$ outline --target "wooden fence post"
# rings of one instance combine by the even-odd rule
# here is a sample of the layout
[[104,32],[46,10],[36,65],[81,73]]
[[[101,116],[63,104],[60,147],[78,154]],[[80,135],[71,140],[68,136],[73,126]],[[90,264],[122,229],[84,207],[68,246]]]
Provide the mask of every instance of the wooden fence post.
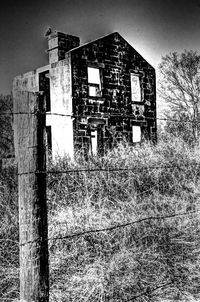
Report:
[[49,276],[48,253],[48,234],[47,215],[46,192],[46,157],[45,126],[46,120],[44,96],[38,93],[19,91],[14,95],[14,112],[18,114],[14,115],[15,148],[18,162],[18,188],[19,210],[20,247],[20,302],[49,302]]

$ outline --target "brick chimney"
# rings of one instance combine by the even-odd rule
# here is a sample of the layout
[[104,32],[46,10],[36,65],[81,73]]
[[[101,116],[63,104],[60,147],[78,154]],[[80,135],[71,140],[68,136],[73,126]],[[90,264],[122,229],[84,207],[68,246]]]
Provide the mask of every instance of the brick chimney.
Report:
[[48,37],[48,45],[49,61],[50,65],[52,63],[58,62],[57,61],[65,59],[65,53],[70,50],[79,46],[80,44],[80,40],[78,37],[66,34],[59,32],[55,32]]

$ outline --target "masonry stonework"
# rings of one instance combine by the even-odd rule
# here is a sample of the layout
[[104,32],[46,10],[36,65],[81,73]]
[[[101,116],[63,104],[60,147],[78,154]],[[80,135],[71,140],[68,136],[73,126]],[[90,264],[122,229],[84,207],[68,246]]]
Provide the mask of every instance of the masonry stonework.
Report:
[[[156,142],[157,131],[156,126],[156,96],[155,69],[117,32],[108,35],[80,46],[78,37],[57,32],[48,37],[49,64],[35,70],[16,77],[13,82],[13,98],[14,102],[18,99],[18,95],[23,91],[35,92],[42,91],[46,94],[47,110],[46,125],[53,158],[68,155],[72,158],[75,150],[83,150],[85,155],[91,154],[104,153],[106,149],[110,148],[118,142],[125,139],[132,144],[140,142],[145,139]],[[90,72],[94,73],[94,83],[91,82]]]
[[[155,71],[153,67],[149,64],[116,32],[102,39],[100,39],[72,51],[72,75],[73,105],[73,114],[75,115],[74,126],[74,133],[75,145],[77,148],[84,147],[88,151],[91,139],[91,130],[97,129],[99,150],[103,151],[114,143],[123,139],[132,142],[132,126],[136,125],[141,126],[143,138],[156,142],[156,102]],[[101,73],[102,87],[102,96],[98,98],[91,98],[88,93],[88,82],[87,67],[99,67]],[[131,90],[130,73],[133,73],[139,77],[140,81],[141,97],[141,101],[138,103],[131,100]],[[94,118],[96,116],[96,123]]]

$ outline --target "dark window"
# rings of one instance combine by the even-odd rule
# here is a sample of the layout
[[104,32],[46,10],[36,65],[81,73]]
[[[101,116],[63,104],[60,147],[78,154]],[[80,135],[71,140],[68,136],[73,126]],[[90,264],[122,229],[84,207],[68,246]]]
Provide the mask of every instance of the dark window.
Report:
[[46,103],[46,110],[47,112],[51,111],[50,94],[50,84],[49,71],[45,71],[41,73],[39,73],[39,91],[43,91],[45,93]]
[[52,149],[52,139],[51,126],[46,126],[46,132],[47,146],[49,151],[53,150]]

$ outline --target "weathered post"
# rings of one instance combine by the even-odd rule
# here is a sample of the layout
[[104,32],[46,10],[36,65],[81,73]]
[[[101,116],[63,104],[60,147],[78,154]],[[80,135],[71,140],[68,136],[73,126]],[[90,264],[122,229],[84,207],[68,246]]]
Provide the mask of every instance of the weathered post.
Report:
[[48,235],[46,193],[46,163],[45,122],[46,118],[45,111],[45,103],[44,96],[37,93],[18,91],[13,95],[14,101],[14,110],[15,114],[14,117],[15,147],[18,164],[18,188],[19,210],[20,247],[20,302],[45,302],[49,301],[49,276],[48,253]]

